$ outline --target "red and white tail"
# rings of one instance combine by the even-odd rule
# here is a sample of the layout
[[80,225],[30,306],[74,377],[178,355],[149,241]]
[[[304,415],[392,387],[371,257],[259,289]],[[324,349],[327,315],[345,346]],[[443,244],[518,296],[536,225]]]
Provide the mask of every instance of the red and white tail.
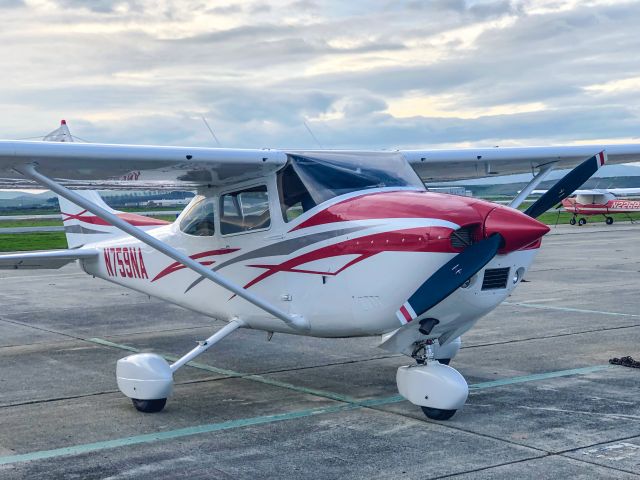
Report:
[[[77,248],[87,244],[125,236],[127,235],[117,228],[83,208],[58,195],[62,219],[69,248]],[[146,230],[168,224],[169,222],[134,214],[117,211],[108,206],[97,191],[85,190],[75,192],[105,210],[116,215],[133,225]],[[61,142],[74,142],[65,120],[62,120],[60,127],[44,137],[42,141]]]
[[[68,245],[69,248],[76,248],[84,245],[125,235],[125,234],[115,227],[89,212],[85,209],[69,201],[62,197],[58,196],[59,203],[64,227]],[[107,205],[97,191],[85,190],[87,191],[77,191],[81,196],[112,213],[121,214]]]

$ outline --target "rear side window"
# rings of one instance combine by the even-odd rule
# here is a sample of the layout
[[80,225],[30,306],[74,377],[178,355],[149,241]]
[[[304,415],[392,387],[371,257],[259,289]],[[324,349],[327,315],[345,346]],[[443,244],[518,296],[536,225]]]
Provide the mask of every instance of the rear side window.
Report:
[[267,191],[267,187],[262,185],[224,194],[220,199],[220,230],[223,235],[265,229],[270,226],[270,217]]
[[214,213],[215,199],[212,197],[201,197],[196,199],[184,216],[180,223],[180,230],[186,234],[197,236],[213,236],[215,232],[215,211]]

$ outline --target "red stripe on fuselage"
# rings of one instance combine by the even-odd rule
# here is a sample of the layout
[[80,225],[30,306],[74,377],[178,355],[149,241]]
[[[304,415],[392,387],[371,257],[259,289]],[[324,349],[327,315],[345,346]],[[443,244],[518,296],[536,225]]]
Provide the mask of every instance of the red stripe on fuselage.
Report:
[[[444,227],[422,227],[375,234],[348,240],[321,248],[286,261],[278,265],[248,265],[253,267],[266,269],[263,273],[244,286],[247,289],[278,272],[306,273],[330,276],[337,275],[346,269],[366,259],[383,252],[425,252],[458,253],[451,245],[450,234],[452,230]],[[344,255],[359,255],[335,272],[324,272],[298,269],[299,266],[314,261]]]
[[496,206],[480,200],[465,197],[421,191],[405,191],[377,192],[369,193],[350,198],[332,205],[317,213],[290,230],[293,231],[314,226],[339,222],[361,220],[399,218],[433,218],[451,222],[461,225],[482,221],[477,206],[482,211],[489,210]]
[[[196,260],[201,258],[210,256],[223,255],[235,252],[240,250],[236,248],[234,249],[228,248],[230,249],[224,249],[201,252],[190,256],[190,258]],[[157,274],[150,282],[154,282],[170,274],[183,269],[187,267],[178,262],[175,262],[170,265]],[[212,260],[210,261],[204,261],[200,262],[202,265],[209,266],[216,262]]]

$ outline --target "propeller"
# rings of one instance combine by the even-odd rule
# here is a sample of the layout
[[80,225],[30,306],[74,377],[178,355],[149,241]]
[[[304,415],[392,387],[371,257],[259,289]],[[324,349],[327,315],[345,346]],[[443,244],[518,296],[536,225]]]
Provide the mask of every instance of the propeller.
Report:
[[536,218],[570,195],[581,186],[602,166],[606,163],[606,153],[602,151],[583,162],[572,170],[555,184],[527,209],[524,213],[533,218]]
[[[444,300],[462,286],[491,261],[501,249],[505,251],[513,251],[531,243],[549,231],[547,227],[534,220],[524,222],[522,213],[501,207],[497,207],[485,217],[484,231],[487,238],[468,246],[440,268],[423,283],[400,308],[395,314],[404,326],[419,317]],[[598,169],[606,163],[606,153],[602,151],[580,164],[561,179],[523,213],[534,219],[570,195],[595,173]]]
[[487,238],[468,247],[449,261],[428,278],[402,306],[396,313],[401,323],[406,324],[418,317],[448,297],[491,261],[503,244],[503,237],[498,233],[494,233]]

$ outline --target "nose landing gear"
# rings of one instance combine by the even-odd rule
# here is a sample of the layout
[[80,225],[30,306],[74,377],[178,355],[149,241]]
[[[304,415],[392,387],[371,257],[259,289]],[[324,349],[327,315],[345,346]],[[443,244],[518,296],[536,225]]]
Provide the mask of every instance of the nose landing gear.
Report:
[[396,376],[397,386],[400,394],[415,405],[420,406],[426,416],[434,420],[448,420],[465,404],[468,394],[468,386],[465,380],[459,372],[453,368],[441,363],[434,358],[433,340],[417,342],[412,356],[416,359],[417,365],[399,367]]

